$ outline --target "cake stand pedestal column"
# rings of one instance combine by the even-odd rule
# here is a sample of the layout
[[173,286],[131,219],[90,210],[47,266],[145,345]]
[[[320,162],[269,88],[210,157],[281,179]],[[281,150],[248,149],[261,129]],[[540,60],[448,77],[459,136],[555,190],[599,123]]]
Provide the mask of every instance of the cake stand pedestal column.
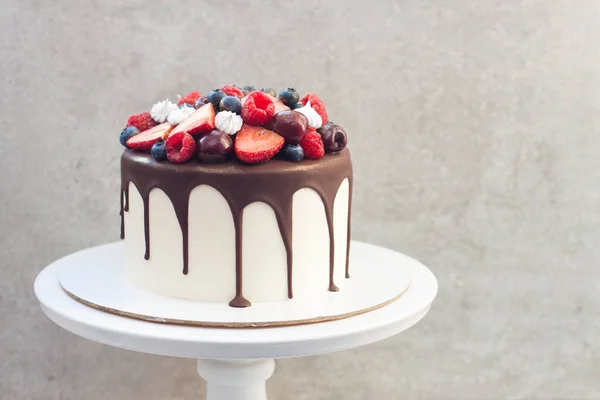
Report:
[[[198,359],[198,374],[208,382],[208,400],[266,400],[265,382],[274,372],[274,359],[330,353],[362,346],[388,338],[409,328],[423,318],[428,311],[437,293],[438,287],[436,277],[423,264],[407,257],[398,268],[404,268],[410,275],[410,287],[400,298],[378,309],[348,318],[326,322],[271,328],[252,329],[214,328],[151,322],[122,316],[87,306],[68,295],[59,284],[59,271],[75,263],[82,268],[91,263],[98,254],[91,252],[77,258],[68,256],[53,263],[40,272],[34,284],[35,293],[45,314],[58,325],[75,334],[93,341],[120,348],[151,354]],[[398,253],[372,245],[357,245],[353,243],[357,257],[366,268],[375,260],[396,265]],[[100,253],[111,249],[99,248]]]
[[199,359],[197,366],[198,372],[201,377],[207,381],[207,400],[266,400],[266,380],[271,377],[274,371],[274,359],[252,360],[205,360]]

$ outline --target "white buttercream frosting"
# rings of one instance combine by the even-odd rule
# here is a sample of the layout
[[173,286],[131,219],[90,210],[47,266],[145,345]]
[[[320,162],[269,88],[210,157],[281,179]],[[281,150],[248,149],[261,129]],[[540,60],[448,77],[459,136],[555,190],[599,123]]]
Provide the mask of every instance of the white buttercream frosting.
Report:
[[160,123],[164,123],[167,119],[170,113],[179,108],[175,103],[168,100],[164,100],[160,101],[153,105],[150,112],[151,116],[156,122]]
[[321,116],[314,110],[310,104],[310,101],[303,107],[293,110],[301,113],[307,117],[309,126],[314,129],[317,129],[321,127],[323,123]]
[[190,116],[196,111],[194,107],[184,106],[175,110],[174,110],[168,115],[167,120],[171,125],[178,125]]
[[223,132],[229,135],[233,135],[239,131],[243,125],[243,121],[241,117],[235,113],[230,111],[222,111],[217,113],[215,117],[215,125],[218,130]]

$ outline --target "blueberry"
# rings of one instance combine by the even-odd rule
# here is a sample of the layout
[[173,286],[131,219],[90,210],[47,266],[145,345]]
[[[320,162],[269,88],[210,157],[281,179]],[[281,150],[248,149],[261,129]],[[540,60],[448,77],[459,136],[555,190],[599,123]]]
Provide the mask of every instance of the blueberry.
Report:
[[304,157],[304,152],[301,146],[299,145],[285,144],[279,153],[281,158],[288,161],[292,161],[296,162],[301,161]]
[[128,139],[137,134],[140,133],[139,129],[134,126],[128,126],[121,132],[120,137],[120,142],[123,146],[127,147],[126,143]]
[[221,100],[219,104],[219,110],[222,111],[230,111],[235,113],[239,115],[241,114],[242,105],[240,99],[234,96],[226,96],[221,99]]
[[299,102],[289,107],[293,110],[297,110],[296,109],[304,107],[304,106],[305,105],[300,102]]
[[151,154],[154,159],[158,161],[165,160],[167,157],[166,149],[165,147],[165,143],[163,140],[159,140],[152,146],[151,150]]
[[185,107],[195,107],[195,105],[191,103],[183,103],[178,107],[181,109]]
[[279,98],[283,103],[289,107],[298,103],[299,99],[299,95],[294,88],[288,88],[283,90],[279,93]]
[[266,93],[276,98],[277,96],[277,94],[274,89],[270,88],[262,88],[261,91],[262,92]]
[[246,85],[246,86],[241,87],[242,93],[243,91],[244,96],[246,96],[250,93],[256,91],[255,87],[250,85]]
[[226,93],[222,91],[219,89],[215,89],[208,94],[207,98],[208,102],[212,103],[215,109],[215,113],[219,108],[219,104],[222,98],[226,96]]

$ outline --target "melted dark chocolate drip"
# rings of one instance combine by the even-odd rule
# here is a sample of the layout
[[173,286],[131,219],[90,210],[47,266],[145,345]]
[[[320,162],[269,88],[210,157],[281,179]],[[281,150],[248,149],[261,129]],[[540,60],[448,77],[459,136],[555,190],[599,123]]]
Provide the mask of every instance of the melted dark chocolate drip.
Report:
[[[194,162],[183,164],[172,164],[165,162],[156,162],[150,155],[129,150],[125,151],[121,160],[122,185],[121,204],[121,238],[124,238],[124,212],[129,210],[129,182],[134,183],[141,195],[144,207],[145,260],[150,258],[149,198],[150,192],[155,188],[161,189],[171,201],[182,232],[183,246],[183,273],[188,274],[189,245],[188,235],[189,231],[188,218],[189,198],[193,189],[204,184],[212,187],[219,191],[229,204],[232,214],[235,229],[236,283],[236,295],[230,303],[231,307],[248,307],[250,303],[243,295],[242,234],[243,210],[249,204],[260,201],[269,205],[274,211],[286,252],[288,297],[293,298],[292,205],[294,192],[302,188],[311,188],[318,193],[323,202],[327,221],[330,245],[329,291],[338,291],[334,281],[334,232],[333,219],[334,203],[338,188],[345,178],[349,180],[349,214],[351,205],[352,189],[352,168],[349,151],[346,149],[338,153],[328,154],[320,160],[305,160],[299,163],[293,163],[280,160],[272,160],[267,163],[258,165],[248,165],[234,160],[223,164],[201,164]],[[350,239],[350,221],[348,227],[346,261],[346,277],[348,277],[348,259]]]

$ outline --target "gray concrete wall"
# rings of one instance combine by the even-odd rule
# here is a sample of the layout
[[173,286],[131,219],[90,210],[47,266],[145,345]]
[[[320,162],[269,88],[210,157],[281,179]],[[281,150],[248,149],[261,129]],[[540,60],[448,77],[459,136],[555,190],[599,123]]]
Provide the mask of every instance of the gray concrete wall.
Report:
[[600,243],[600,3],[595,0],[448,1],[406,0],[400,2],[316,1],[112,1],[89,2],[1,0],[0,21],[0,251],[0,399],[195,399],[205,390],[190,361],[143,355],[88,342],[60,329],[43,316],[32,294],[32,282],[39,270],[58,257],[84,247],[118,239],[119,132],[129,113],[146,110],[155,100],[196,89],[207,90],[228,82],[298,88],[323,94],[332,118],[348,129],[356,173],[353,229],[356,238],[388,246],[423,260],[437,274],[441,287],[437,302],[424,321],[406,333],[366,348],[324,356],[280,361],[268,388],[273,399],[492,399],[509,398],[564,399],[600,398],[598,330],[600,326],[598,290]]

